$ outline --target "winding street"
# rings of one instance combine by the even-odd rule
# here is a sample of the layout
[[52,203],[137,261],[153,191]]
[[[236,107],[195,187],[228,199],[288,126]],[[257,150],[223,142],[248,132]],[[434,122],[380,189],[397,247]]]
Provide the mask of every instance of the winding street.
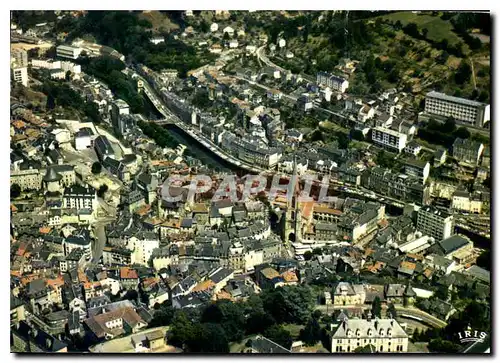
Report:
[[[445,327],[447,323],[415,307],[406,307],[399,305],[395,305],[395,308],[399,316],[403,316],[407,318],[414,319],[421,321],[429,325],[434,327],[441,328]],[[352,309],[370,309],[373,307],[367,303],[362,305],[317,305],[316,308],[318,310],[325,313],[330,313],[334,310],[338,310],[343,309],[347,310]],[[387,305],[383,303],[382,305],[382,309],[387,309]]]

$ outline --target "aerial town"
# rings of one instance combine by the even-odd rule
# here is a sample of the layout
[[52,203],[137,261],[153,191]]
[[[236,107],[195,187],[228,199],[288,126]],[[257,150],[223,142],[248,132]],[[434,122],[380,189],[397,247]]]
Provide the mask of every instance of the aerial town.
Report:
[[397,11],[216,11],[11,11],[10,31],[10,345],[12,353],[247,353],[284,354],[491,353],[491,227],[490,12]]

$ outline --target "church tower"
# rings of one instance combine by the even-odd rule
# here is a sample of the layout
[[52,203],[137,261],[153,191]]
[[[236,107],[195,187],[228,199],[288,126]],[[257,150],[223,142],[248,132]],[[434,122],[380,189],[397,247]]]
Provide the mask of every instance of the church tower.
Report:
[[299,204],[298,200],[300,193],[299,180],[297,170],[297,163],[296,156],[294,153],[293,162],[293,171],[289,183],[289,187],[294,189],[287,192],[292,194],[292,197],[287,199],[286,215],[285,216],[285,233],[284,240],[286,245],[292,242],[299,241],[301,240],[301,225],[300,227],[301,218]]

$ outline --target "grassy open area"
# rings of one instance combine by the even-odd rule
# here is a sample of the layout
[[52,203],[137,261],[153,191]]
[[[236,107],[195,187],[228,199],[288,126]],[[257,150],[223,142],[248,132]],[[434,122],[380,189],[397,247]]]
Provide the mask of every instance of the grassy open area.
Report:
[[300,330],[304,328],[304,326],[302,325],[290,324],[286,324],[282,326],[285,330],[289,331],[292,336],[295,340],[298,339],[300,332]]
[[179,26],[170,20],[167,15],[163,14],[158,11],[154,10],[152,11],[143,11],[139,16],[139,18],[147,20],[152,24],[154,31],[160,31],[160,29],[164,29],[166,31],[170,31],[175,30],[179,28]]
[[381,18],[390,20],[395,22],[399,20],[403,25],[413,22],[421,29],[426,28],[428,29],[428,38],[432,40],[439,41],[446,38],[450,44],[454,44],[462,40],[452,31],[452,26],[450,21],[444,20],[437,16],[415,13],[407,11],[403,11],[382,16]]

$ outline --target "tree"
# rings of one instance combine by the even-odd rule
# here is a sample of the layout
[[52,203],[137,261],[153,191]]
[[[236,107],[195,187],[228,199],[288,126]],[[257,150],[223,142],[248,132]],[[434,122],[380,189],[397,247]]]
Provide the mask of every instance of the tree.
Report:
[[94,123],[99,123],[101,122],[101,118],[97,104],[93,102],[88,102],[84,104],[83,110],[86,116]]
[[269,339],[287,349],[291,348],[293,340],[291,335],[289,331],[285,329],[280,325],[275,325],[271,326],[264,331],[263,336]]
[[394,320],[397,316],[397,312],[393,303],[390,303],[388,306],[388,314],[390,313],[391,316]]
[[489,98],[489,94],[488,92],[483,90],[484,91],[481,91],[478,97],[478,101],[483,102],[487,102],[487,101]]
[[456,131],[456,122],[454,118],[452,117],[448,117],[440,130],[445,133],[450,133],[450,134]]
[[19,197],[21,193],[21,189],[20,186],[16,183],[15,183],[11,185],[10,190],[10,195],[11,199],[15,199]]
[[71,73],[72,75],[71,71],[68,70],[65,74],[65,79],[66,81],[70,81],[71,79]]
[[92,174],[96,175],[101,173],[102,169],[102,165],[97,161],[93,163],[91,169]]
[[300,338],[306,345],[311,346],[315,345],[317,342],[321,340],[321,328],[318,322],[315,318],[311,318],[306,325],[300,332]]
[[264,290],[261,294],[264,310],[275,319],[277,323],[283,323],[302,324],[306,323],[310,315],[310,312],[314,303],[314,299],[310,288],[306,286],[285,286],[270,290]]
[[371,311],[374,317],[378,317],[381,318],[381,314],[382,308],[380,297],[376,296],[373,301],[372,304],[372,309]]
[[471,135],[471,134],[467,128],[465,127],[459,127],[455,132],[455,136],[462,139],[468,139]]
[[469,82],[471,75],[471,71],[472,73],[471,67],[467,61],[463,59],[456,73],[455,74],[455,81],[458,85],[462,85],[465,83]]
[[485,251],[481,253],[481,255],[477,258],[476,263],[479,266],[488,270],[489,272],[491,269],[491,251],[489,250],[485,250]]
[[210,25],[204,20],[202,22],[201,20],[200,28],[203,33],[207,33],[210,29]]
[[428,30],[427,28],[423,28],[422,31],[422,36],[424,39],[427,38]]
[[303,256],[304,256],[305,261],[308,261],[312,259],[313,255],[314,254],[310,251],[306,251]]
[[351,132],[351,138],[355,140],[362,141],[365,139],[363,134],[362,131],[353,129]]
[[456,353],[460,352],[463,348],[463,347],[450,341],[441,339],[442,338],[437,338],[439,339],[432,339],[428,345],[428,348],[430,352],[441,353]]
[[449,297],[449,293],[448,286],[440,286],[437,291],[436,291],[434,296],[439,299],[444,300],[442,301],[447,301]]
[[227,338],[226,334],[223,328],[218,324],[207,323],[209,324],[199,324],[195,326],[198,330],[196,338],[189,342],[188,346],[190,352],[201,353],[229,353],[229,342]]
[[56,106],[54,97],[50,94],[47,97],[46,105],[46,109],[49,110],[53,110],[55,107]]
[[226,42],[227,41],[231,38],[230,37],[228,32],[225,32],[223,36],[223,38]]
[[153,327],[163,326],[167,326],[171,324],[174,317],[175,309],[170,306],[166,306],[160,305],[159,309],[154,308],[156,309],[153,315],[153,319],[151,321],[148,326]]
[[208,306],[203,312],[201,321],[204,323],[217,323],[221,325],[229,341],[240,341],[243,337],[246,326],[246,321],[243,309],[243,305],[225,300],[222,300]]
[[105,193],[108,191],[108,186],[105,184],[104,184],[100,186],[97,192],[97,196],[101,198],[103,198]]

